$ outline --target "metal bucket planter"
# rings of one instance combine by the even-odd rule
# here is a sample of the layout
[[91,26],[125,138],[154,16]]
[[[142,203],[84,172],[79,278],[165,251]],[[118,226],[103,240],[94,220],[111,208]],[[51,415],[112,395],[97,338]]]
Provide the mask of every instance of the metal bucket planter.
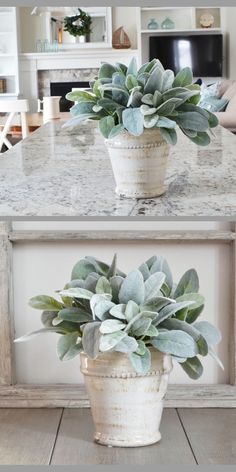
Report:
[[159,129],[146,129],[142,135],[136,137],[124,131],[114,138],[105,140],[108,150],[116,183],[116,193],[120,196],[132,198],[147,198],[156,197],[161,195],[166,191],[165,180],[167,163],[170,147],[162,137]]
[[146,375],[135,373],[127,355],[116,352],[102,354],[94,361],[81,352],[81,371],[85,377],[85,382],[90,401],[92,414],[95,426],[95,441],[101,444],[111,446],[132,447],[149,445],[157,442],[162,438],[159,429],[163,408],[163,402],[167,388],[169,375],[172,368],[171,356],[153,350],[151,369]]

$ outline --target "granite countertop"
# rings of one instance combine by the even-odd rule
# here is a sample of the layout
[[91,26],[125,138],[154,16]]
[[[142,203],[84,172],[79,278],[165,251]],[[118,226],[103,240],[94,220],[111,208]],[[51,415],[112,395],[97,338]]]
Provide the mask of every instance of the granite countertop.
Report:
[[87,122],[72,130],[62,128],[63,121],[54,121],[44,125],[10,150],[0,155],[0,216],[17,217],[37,216],[42,217],[75,217],[79,216],[102,217],[125,217],[129,216],[166,217],[232,217],[236,216],[236,136],[219,126],[215,131],[216,136],[207,148],[201,148],[192,143],[180,132],[178,144],[171,148],[166,181],[169,185],[166,193],[160,197],[140,200],[121,198],[115,194],[115,185],[108,154],[96,123]]

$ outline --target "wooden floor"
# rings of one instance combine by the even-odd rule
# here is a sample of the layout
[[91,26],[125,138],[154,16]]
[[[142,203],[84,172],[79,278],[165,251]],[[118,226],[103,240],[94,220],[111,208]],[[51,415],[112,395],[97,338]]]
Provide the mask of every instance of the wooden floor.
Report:
[[90,409],[0,409],[0,465],[47,464],[57,465],[128,464],[136,465],[149,464],[173,465],[180,464],[186,465],[205,464],[236,464],[236,409],[165,409],[161,426],[162,441],[152,446],[137,448],[110,448],[93,443],[93,427]]

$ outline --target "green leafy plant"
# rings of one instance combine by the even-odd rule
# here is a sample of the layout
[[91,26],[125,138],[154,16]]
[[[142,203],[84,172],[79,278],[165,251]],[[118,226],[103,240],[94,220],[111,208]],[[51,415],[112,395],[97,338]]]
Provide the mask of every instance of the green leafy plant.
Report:
[[204,298],[199,292],[199,280],[195,269],[190,269],[184,274],[177,285],[173,283],[172,275],[167,261],[162,257],[153,256],[138,268],[127,275],[118,269],[115,255],[110,266],[92,257],[86,257],[78,262],[73,268],[70,282],[65,285],[64,289],[59,291],[60,301],[45,295],[36,296],[30,300],[30,307],[43,310],[41,318],[44,327],[15,341],[24,341],[33,335],[51,332],[60,334],[57,349],[60,360],[72,359],[82,351],[95,360],[100,353],[115,351],[127,354],[135,370],[139,373],[145,373],[149,371],[151,363],[151,351],[155,349],[171,355],[191,378],[196,379],[201,376],[203,369],[199,356],[211,355],[223,367],[214,350],[214,346],[221,341],[220,331],[206,321],[196,321],[204,308]]
[[64,18],[64,31],[68,32],[70,34],[75,37],[78,36],[85,36],[90,34],[91,32],[91,26],[92,20],[91,16],[84,11],[82,9],[78,8],[79,14],[77,15],[72,16],[68,16]]
[[191,69],[187,67],[182,70],[175,76],[173,71],[164,69],[159,60],[155,59],[144,64],[138,70],[136,61],[134,57],[128,67],[120,62],[113,65],[106,63],[102,64],[97,77],[91,84],[91,89],[87,91],[74,91],[67,94],[67,99],[77,102],[71,109],[72,119],[64,126],[74,126],[87,119],[98,120],[101,133],[106,138],[113,138],[124,130],[128,131],[132,135],[139,136],[147,129],[159,129],[165,141],[173,145],[177,142],[176,126],[180,128],[187,137],[196,144],[204,146],[210,143],[210,130],[218,125],[218,119],[214,114],[198,106],[200,99],[200,86],[193,83],[193,75]]

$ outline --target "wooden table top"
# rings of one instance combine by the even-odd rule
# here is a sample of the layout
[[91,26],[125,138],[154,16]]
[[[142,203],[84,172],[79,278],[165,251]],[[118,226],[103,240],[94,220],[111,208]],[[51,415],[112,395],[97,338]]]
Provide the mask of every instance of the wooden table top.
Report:
[[[38,128],[44,124],[43,119],[43,114],[42,112],[40,113],[28,113],[27,116],[27,120],[30,132],[31,131],[33,131]],[[11,128],[12,131],[16,131],[16,132],[21,130],[21,125],[20,118],[19,114],[17,115],[16,115],[13,121]],[[51,120],[49,121],[57,121],[60,119],[66,120],[70,118],[70,116],[71,116],[69,112],[62,112],[60,113],[60,117],[59,119]],[[3,128],[4,124],[5,124],[6,118],[5,116],[0,116],[0,128]]]

